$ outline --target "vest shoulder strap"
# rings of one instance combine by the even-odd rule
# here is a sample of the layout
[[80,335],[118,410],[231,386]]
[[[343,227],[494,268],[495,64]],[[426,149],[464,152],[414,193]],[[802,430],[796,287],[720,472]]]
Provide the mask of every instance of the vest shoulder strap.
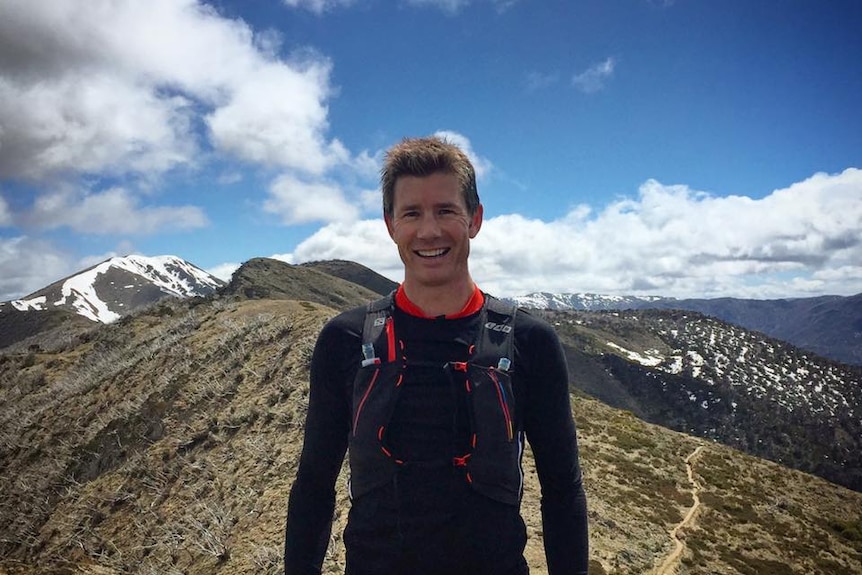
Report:
[[[514,360],[514,321],[518,310],[516,305],[506,303],[485,293],[485,303],[480,313],[480,332],[474,344],[475,351],[471,360],[480,365],[510,369]],[[367,304],[362,337],[363,354],[366,360],[376,357],[388,357],[390,350],[377,347],[387,345],[387,338],[381,337],[393,312],[395,305],[395,291],[388,295]],[[501,365],[503,359],[507,360]]]
[[518,310],[516,305],[507,303],[486,294],[485,303],[482,310],[481,327],[472,361],[477,364],[492,367],[497,367],[505,371],[511,370],[514,363],[514,322]]
[[[387,296],[367,303],[362,336],[362,352],[365,360],[370,360],[376,357],[387,357],[390,351],[382,349],[374,349],[386,328],[387,322],[392,315],[394,307],[395,295],[395,290]],[[383,338],[383,343],[388,338]]]

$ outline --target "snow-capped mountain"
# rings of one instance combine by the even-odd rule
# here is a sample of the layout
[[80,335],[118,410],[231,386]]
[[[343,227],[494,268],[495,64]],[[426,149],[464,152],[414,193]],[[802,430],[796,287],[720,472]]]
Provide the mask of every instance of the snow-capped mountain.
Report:
[[667,298],[656,296],[616,296],[587,293],[566,293],[534,292],[526,295],[503,299],[526,309],[561,310],[584,310],[591,311],[617,309],[637,309],[645,307],[649,307],[657,302],[674,301],[673,298]]
[[107,323],[115,321],[124,315],[167,296],[182,297],[203,296],[213,292],[225,282],[180,258],[170,255],[150,257],[131,255],[111,258],[77,274],[59,281],[24,298],[0,305],[0,313],[8,306],[22,312],[66,309],[96,322]]
[[562,293],[536,292],[530,294],[507,299],[525,309],[563,311],[567,310],[586,311],[660,309],[674,309],[695,311],[754,331],[758,331],[829,358],[852,365],[862,365],[862,294],[851,296],[826,296],[769,300],[726,298],[704,299],[680,299],[665,297],[614,296],[585,293]]

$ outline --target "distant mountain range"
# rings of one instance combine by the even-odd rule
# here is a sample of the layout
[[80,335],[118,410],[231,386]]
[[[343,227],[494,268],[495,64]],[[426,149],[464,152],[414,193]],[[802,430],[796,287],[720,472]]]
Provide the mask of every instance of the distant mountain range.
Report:
[[[62,323],[81,321],[75,315],[100,323],[109,323],[165,297],[185,297],[206,296],[226,287],[226,283],[190,263],[175,256],[144,257],[132,255],[112,258],[72,276],[58,281],[19,300],[0,303],[0,349]],[[528,309],[560,311],[571,310],[595,311],[604,310],[675,309],[695,311],[784,341],[831,359],[851,365],[862,365],[862,293],[851,297],[831,296],[795,299],[761,300],[727,298],[711,299],[679,299],[656,296],[613,296],[585,293],[563,293],[535,292],[530,294],[506,299]],[[360,285],[377,294],[388,294],[398,284],[364,266],[343,259],[303,263],[289,275],[294,276],[302,270],[342,279],[350,285]],[[267,258],[253,258],[236,271],[232,280],[234,294],[245,281],[261,292],[250,297],[277,297],[278,291],[293,291],[273,270],[284,269],[290,264]],[[268,274],[274,284],[266,285],[244,278],[248,274],[258,278]],[[331,293],[329,304],[337,306],[350,295]],[[303,285],[315,286],[314,280]]]
[[534,293],[509,299],[524,308],[548,310],[609,310],[676,309],[695,311],[790,343],[828,358],[852,365],[862,365],[862,293],[850,297],[835,296],[789,299],[763,300],[728,298],[706,299],[679,299],[662,297],[608,296],[585,293],[556,294],[544,292]]
[[[205,296],[226,287],[226,283],[177,256],[131,256],[112,258],[15,301],[0,303],[0,349],[58,325],[80,322],[80,318],[103,323],[109,323],[165,297],[186,297]],[[526,309],[561,311],[568,310],[598,311],[604,310],[675,309],[695,311],[781,340],[831,359],[851,365],[862,365],[862,295],[769,300],[727,298],[709,299],[679,299],[656,296],[613,296],[585,293],[561,293],[536,292],[507,299]],[[301,264],[292,276],[303,269],[344,280],[351,285],[360,285],[377,294],[389,294],[398,284],[362,265],[342,260],[327,260]],[[289,265],[269,258],[254,258],[242,266],[231,279],[235,287],[245,281],[243,274],[262,275]],[[251,282],[260,290],[259,297],[270,297],[281,291],[291,292],[291,287],[273,278],[276,283],[269,286]],[[329,304],[337,306],[346,295],[333,293]]]

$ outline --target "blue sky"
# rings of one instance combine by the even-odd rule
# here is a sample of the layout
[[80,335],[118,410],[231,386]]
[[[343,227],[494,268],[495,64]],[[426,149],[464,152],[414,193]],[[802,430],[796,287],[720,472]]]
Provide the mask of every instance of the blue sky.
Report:
[[291,262],[336,258],[355,260],[399,281],[400,264],[380,218],[377,175],[383,150],[405,136],[443,133],[474,157],[486,220],[473,246],[472,271],[481,288],[503,296],[542,291],[705,297],[797,297],[862,293],[862,3],[855,0],[816,1],[572,0],[365,0],[130,1],[0,0],[0,300],[15,299],[115,254],[177,255],[224,277],[249,257],[272,256]]

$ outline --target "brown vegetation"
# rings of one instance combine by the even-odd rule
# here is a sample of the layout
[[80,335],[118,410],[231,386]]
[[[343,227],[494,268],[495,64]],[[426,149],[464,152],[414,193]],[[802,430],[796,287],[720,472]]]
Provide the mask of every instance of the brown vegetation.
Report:
[[[300,448],[308,386],[308,363],[316,334],[334,309],[308,301],[220,299],[184,302],[165,301],[142,313],[39,349],[0,354],[0,574],[275,574],[280,572],[285,507]],[[862,573],[862,494],[711,443],[693,463],[703,505],[695,524],[680,531],[686,545],[678,573]],[[693,504],[685,460],[701,440],[655,426],[580,394],[571,400],[579,429],[591,527],[591,573],[636,574],[651,572],[675,547],[669,533]],[[537,483],[529,454],[525,462],[527,481],[524,508],[529,533],[528,558],[534,574],[545,574]],[[340,537],[348,506],[342,477],[333,534],[324,572],[343,572],[343,550]]]

